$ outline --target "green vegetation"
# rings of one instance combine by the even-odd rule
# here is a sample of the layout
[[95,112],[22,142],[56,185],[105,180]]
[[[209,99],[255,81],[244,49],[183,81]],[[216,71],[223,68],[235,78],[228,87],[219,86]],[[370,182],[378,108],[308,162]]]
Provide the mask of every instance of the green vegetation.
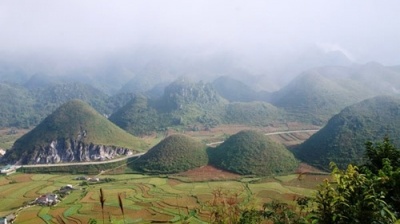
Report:
[[[46,214],[51,223],[59,223],[61,218],[66,222],[88,223],[90,219],[102,223],[101,205],[99,201],[101,187],[105,198],[104,206],[105,224],[110,218],[113,223],[123,223],[124,218],[126,223],[172,222],[181,223],[185,222],[192,223],[210,223],[212,219],[211,215],[216,209],[212,206],[214,202],[213,198],[217,191],[222,193],[220,199],[237,198],[236,204],[231,207],[238,206],[242,210],[261,207],[264,203],[273,199],[282,200],[289,203],[292,201],[293,192],[288,189],[291,185],[303,187],[308,180],[293,182],[281,182],[279,191],[277,191],[268,184],[262,182],[256,183],[249,183],[240,181],[182,182],[172,179],[135,174],[113,175],[102,175],[97,177],[102,179],[112,177],[114,182],[102,182],[94,185],[80,186],[81,180],[75,180],[77,175],[22,174],[18,173],[10,177],[0,176],[0,198],[5,201],[0,206],[0,216],[6,215],[18,209],[24,202],[28,203],[40,195],[57,190],[70,183],[75,189],[54,207],[31,206],[18,213],[16,223],[41,223],[40,215]],[[310,176],[307,188],[313,189],[317,183]],[[218,202],[222,211],[230,211],[221,207],[227,205],[227,200]],[[120,212],[120,197],[123,202],[125,216]],[[15,180],[15,184],[9,184],[11,179]],[[265,190],[269,194],[264,194]],[[273,180],[264,180],[268,182]]]
[[231,102],[242,102],[263,101],[267,101],[269,97],[270,93],[263,91],[258,92],[253,89],[242,82],[234,79],[227,76],[221,76],[213,81],[212,85],[220,95]]
[[217,167],[240,174],[250,175],[249,174],[265,176],[276,174],[287,173],[292,171],[297,167],[298,163],[291,152],[286,149],[283,145],[273,142],[261,133],[254,131],[242,131],[232,136],[219,146],[214,149],[209,149],[209,156],[211,164]]
[[29,92],[29,91],[20,86],[9,84],[4,83],[0,83],[0,127],[28,127],[31,125],[37,124],[40,120],[40,116],[35,116],[34,106],[35,100]]
[[[57,206],[49,207],[34,206],[23,209],[18,215],[16,223],[40,222],[44,219],[50,222],[70,221],[86,223],[91,222],[101,223],[103,219],[115,223],[140,223],[163,222],[202,223],[280,223],[284,224],[329,223],[347,224],[366,223],[395,223],[400,213],[399,203],[400,199],[400,170],[398,156],[400,152],[386,137],[382,142],[367,144],[366,164],[361,167],[350,165],[343,171],[332,162],[332,172],[330,180],[325,176],[306,174],[300,179],[292,176],[278,177],[279,181],[275,181],[271,178],[262,178],[249,182],[247,178],[230,181],[192,182],[181,182],[174,178],[164,178],[134,174],[126,175],[101,176],[100,178],[112,180],[78,188],[65,197]],[[66,184],[79,185],[81,181],[73,179],[77,176],[38,174],[16,174],[12,176],[0,176],[0,197],[7,202],[0,205],[0,215],[5,215],[34,199],[41,194],[58,189]],[[322,180],[327,179],[316,189],[316,184]]]
[[299,76],[286,86],[273,94],[272,101],[275,106],[285,109],[290,115],[291,119],[318,124],[323,124],[333,115],[337,113],[345,107],[372,95],[364,90],[360,85],[349,80],[345,81],[352,83],[352,85],[346,86],[338,80],[326,77],[322,74],[325,72],[317,70],[312,70]]
[[263,102],[237,103],[229,103],[220,96],[218,94],[211,85],[202,82],[194,83],[183,79],[179,79],[166,87],[164,94],[159,100],[152,100],[142,95],[138,95],[126,105],[112,115],[110,120],[127,131],[136,135],[150,134],[153,132],[165,131],[168,127],[175,127],[193,131],[208,129],[223,123],[231,124],[267,125],[273,122],[281,121],[285,120],[285,112],[268,103]]
[[133,163],[134,168],[147,173],[176,173],[206,165],[208,161],[205,145],[185,135],[171,135],[163,140],[155,146]]
[[[73,99],[79,99],[86,102],[98,111],[99,113],[108,115],[120,108],[133,98],[133,94],[120,94],[110,97],[105,94],[101,91],[89,85],[76,82],[63,82],[59,81],[54,83],[50,81],[47,84],[45,80],[38,80],[46,83],[29,83],[25,85],[29,87],[20,86],[15,84],[0,83],[0,98],[1,102],[0,109],[0,127],[8,127],[27,128],[35,126],[41,122],[44,118],[56,110],[61,105]],[[45,79],[50,79],[50,77],[45,77]]]
[[[400,129],[398,125],[400,122],[400,98],[396,97],[383,96],[366,100],[348,107],[332,118],[325,127],[311,137],[294,150],[298,158],[310,164],[327,170],[330,162],[335,162],[339,168],[345,168],[349,163],[358,164],[363,164],[365,161],[365,142],[370,141],[376,141],[383,138],[385,135],[396,136],[400,136]],[[394,144],[400,146],[400,139],[395,139]]]
[[[263,205],[263,209],[241,209],[237,207],[237,203],[228,203],[224,206],[225,210],[219,209],[219,220],[225,220],[240,217],[241,223],[259,223],[263,220],[274,223],[288,224],[291,223],[299,224],[314,223],[356,224],[361,223],[383,223],[387,224],[398,223],[397,219],[400,215],[400,195],[399,191],[400,183],[400,172],[399,159],[400,151],[393,146],[388,138],[384,138],[383,142],[375,144],[368,143],[366,156],[367,164],[361,168],[351,165],[348,166],[346,170],[341,170],[333,163],[331,163],[332,175],[331,181],[326,179],[319,187],[314,198],[306,197],[299,197],[295,198],[296,204],[291,204],[274,200]],[[226,212],[226,208],[236,208],[235,213]],[[213,206],[218,209],[220,205]],[[228,201],[229,197],[224,200]]]
[[70,148],[71,144],[90,145],[100,145],[132,149],[140,151],[145,147],[141,140],[129,134],[109,121],[88,105],[80,100],[73,100],[59,107],[54,113],[49,116],[35,128],[23,136],[15,142],[13,148],[4,157],[6,160],[13,161],[23,158],[25,162],[29,161],[31,157],[38,153],[39,149],[48,146],[52,141],[58,141],[66,149]]
[[225,111],[226,111],[225,115],[223,119],[224,123],[231,124],[247,124],[255,126],[265,126],[272,123],[277,122],[281,122],[285,120],[286,115],[285,111],[274,106],[268,103],[262,102],[252,102],[246,103],[238,102],[236,103],[231,103],[227,105]]
[[163,131],[170,127],[184,127],[193,126],[197,124],[204,127],[212,127],[220,123],[226,101],[217,94],[210,84],[206,84],[201,82],[195,83],[189,81],[181,78],[167,86],[163,96],[159,99],[155,100],[151,100],[142,95],[138,95],[125,106],[110,116],[110,120],[122,128],[136,135],[149,134],[155,131]]
[[118,111],[111,115],[109,119],[114,123],[123,129],[127,131],[136,135],[149,134],[155,131],[163,131],[167,127],[171,125],[170,120],[166,119],[162,119],[162,115],[158,114],[156,109],[152,108],[149,104],[149,99],[142,95],[136,95],[135,98],[130,101]]

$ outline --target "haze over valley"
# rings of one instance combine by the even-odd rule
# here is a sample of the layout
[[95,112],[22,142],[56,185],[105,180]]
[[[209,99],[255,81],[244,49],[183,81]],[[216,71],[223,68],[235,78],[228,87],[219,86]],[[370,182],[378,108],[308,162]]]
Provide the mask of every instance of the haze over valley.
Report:
[[[177,223],[274,223],[289,216],[293,223],[330,223],[337,218],[342,223],[372,221],[379,223],[393,223],[400,218],[400,161],[400,44],[399,18],[400,4],[396,1],[294,1],[166,1],[50,1],[0,1],[0,164],[1,170],[0,197],[8,202],[0,206],[0,217],[19,223],[97,223],[104,222],[104,207],[108,208],[109,221],[132,223],[168,222]],[[320,205],[332,199],[327,216],[321,215]],[[110,195],[118,195],[104,203],[103,189]],[[66,198],[49,202],[49,196]],[[54,207],[39,206],[41,200]]]

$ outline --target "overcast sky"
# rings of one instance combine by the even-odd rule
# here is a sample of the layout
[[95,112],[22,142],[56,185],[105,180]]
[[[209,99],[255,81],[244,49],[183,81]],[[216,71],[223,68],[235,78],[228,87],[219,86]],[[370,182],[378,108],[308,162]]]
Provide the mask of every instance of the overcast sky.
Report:
[[116,53],[143,46],[152,46],[173,48],[199,48],[228,50],[248,54],[262,54],[272,56],[280,56],[306,48],[310,46],[315,46],[325,51],[339,50],[356,62],[377,61],[387,65],[400,64],[400,1],[394,0],[332,0],[328,1],[320,0],[281,0],[271,1],[245,0],[241,1],[229,0],[189,0],[185,1],[161,0],[130,0],[125,1],[95,0],[91,1],[75,0],[54,1],[50,0],[1,0],[0,5],[0,52],[15,55],[36,54],[97,55]]

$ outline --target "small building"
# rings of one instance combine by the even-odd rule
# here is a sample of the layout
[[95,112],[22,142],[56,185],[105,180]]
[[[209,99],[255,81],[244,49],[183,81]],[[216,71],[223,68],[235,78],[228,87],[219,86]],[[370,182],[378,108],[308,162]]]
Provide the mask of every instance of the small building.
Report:
[[46,206],[54,205],[59,201],[58,199],[58,195],[50,193],[48,193],[44,195],[39,196],[41,197],[36,198],[35,202],[40,205],[48,205]]
[[60,196],[63,197],[63,195],[67,194],[71,191],[74,190],[73,186],[70,184],[67,185],[62,187],[61,187],[59,191]]
[[100,179],[96,177],[92,177],[94,178],[88,178],[86,179],[90,182],[100,182]]
[[6,217],[0,217],[0,224],[8,224]]
[[12,213],[13,214],[10,214],[4,217],[0,217],[0,224],[6,224],[13,223],[16,218],[16,215]]
[[75,180],[87,180],[87,177],[83,176],[78,176],[80,177],[76,177]]

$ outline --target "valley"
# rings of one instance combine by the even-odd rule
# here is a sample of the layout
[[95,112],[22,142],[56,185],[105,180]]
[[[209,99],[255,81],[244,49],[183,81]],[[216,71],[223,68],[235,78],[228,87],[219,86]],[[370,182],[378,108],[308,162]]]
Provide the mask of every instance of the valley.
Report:
[[[213,209],[211,205],[215,193],[220,190],[228,194],[238,194],[237,202],[241,208],[260,208],[264,203],[276,200],[286,202],[291,204],[296,197],[305,196],[312,196],[315,188],[327,175],[306,175],[299,179],[297,174],[267,178],[244,177],[227,175],[220,179],[203,179],[199,181],[187,181],[198,174],[194,173],[185,173],[163,177],[150,176],[135,174],[113,175],[101,175],[101,178],[112,178],[112,182],[82,185],[82,181],[73,180],[78,176],[63,174],[17,174],[8,177],[0,176],[0,197],[3,202],[0,207],[0,216],[6,215],[23,204],[32,201],[38,196],[58,189],[62,186],[69,184],[73,185],[75,189],[60,202],[56,206],[46,207],[36,205],[27,207],[18,212],[16,223],[88,223],[90,219],[98,220],[102,219],[99,197],[99,188],[103,189],[106,198],[105,209],[107,220],[111,220],[115,223],[123,223],[123,218],[118,205],[118,194],[121,193],[125,212],[125,222],[130,223],[175,222],[179,223],[186,220],[192,223],[208,223]],[[213,174],[216,170],[209,169]]]
[[[7,199],[7,203],[0,206],[0,216],[4,216],[17,211],[16,223],[43,223],[47,222],[56,223],[87,223],[91,220],[101,220],[101,209],[97,197],[101,187],[107,196],[106,208],[108,217],[115,223],[121,223],[123,218],[119,212],[117,194],[122,192],[125,209],[125,221],[129,223],[144,223],[169,221],[178,223],[186,220],[192,223],[208,223],[213,209],[210,205],[216,191],[223,191],[230,194],[239,194],[238,202],[242,208],[261,207],[264,203],[276,200],[292,203],[294,198],[304,196],[311,196],[320,182],[330,176],[326,174],[312,174],[316,171],[301,165],[297,173],[281,176],[268,177],[244,176],[221,170],[211,166],[206,166],[175,174],[150,176],[136,173],[129,169],[129,163],[135,162],[135,158],[144,154],[140,153],[116,159],[99,162],[89,162],[23,165],[24,173],[19,173],[9,176],[0,176],[0,198]],[[314,133],[316,126],[304,125],[297,123],[288,123],[259,128],[245,125],[221,125],[206,131],[185,131],[185,134],[206,143],[211,143],[216,140],[224,139],[242,130],[257,129],[274,140],[288,146],[301,142]],[[77,190],[73,191],[55,206],[50,207],[34,206],[22,207],[42,194],[52,192],[67,184],[73,185]],[[100,178],[110,178],[115,181],[107,183],[95,183],[83,186],[81,181],[74,180],[78,176],[69,174],[75,169],[79,169],[90,176]],[[155,146],[160,140],[161,134],[143,137],[143,141]],[[100,169],[84,168],[100,164],[111,164],[107,169]],[[170,130],[163,135],[175,135],[178,131]],[[73,168],[66,173],[58,173],[64,168]],[[29,172],[35,169],[34,174]]]

